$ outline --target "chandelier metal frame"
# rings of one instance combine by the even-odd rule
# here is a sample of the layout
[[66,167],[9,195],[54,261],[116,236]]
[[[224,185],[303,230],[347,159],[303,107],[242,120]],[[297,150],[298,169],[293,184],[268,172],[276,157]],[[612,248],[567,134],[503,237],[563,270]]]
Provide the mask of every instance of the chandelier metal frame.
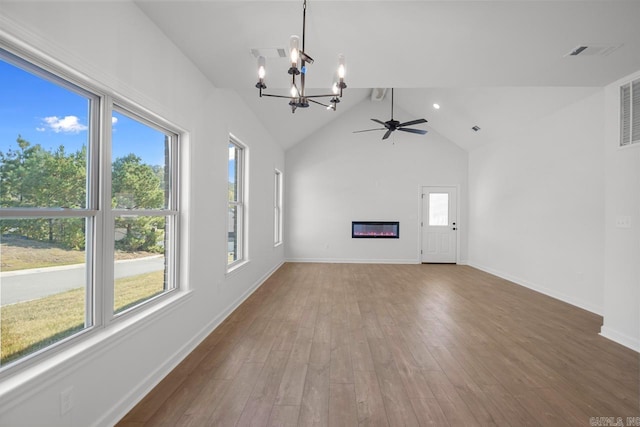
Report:
[[[294,35],[290,37],[290,44],[289,57],[291,65],[287,72],[291,77],[291,84],[290,95],[282,95],[267,93],[263,91],[268,88],[265,83],[266,63],[264,56],[258,56],[258,81],[255,86],[259,91],[259,96],[264,97],[283,98],[288,99],[293,114],[297,108],[308,108],[311,103],[320,105],[325,107],[329,110],[335,110],[343,95],[343,91],[347,86],[344,80],[346,68],[345,67],[345,58],[343,54],[338,55],[338,68],[332,89],[332,93],[328,94],[310,95],[306,94],[305,88],[307,69],[307,64],[313,64],[314,60],[310,55],[305,52],[306,18],[307,0],[303,0],[302,48],[299,50],[299,37]],[[319,102],[319,99],[330,98],[328,103]]]

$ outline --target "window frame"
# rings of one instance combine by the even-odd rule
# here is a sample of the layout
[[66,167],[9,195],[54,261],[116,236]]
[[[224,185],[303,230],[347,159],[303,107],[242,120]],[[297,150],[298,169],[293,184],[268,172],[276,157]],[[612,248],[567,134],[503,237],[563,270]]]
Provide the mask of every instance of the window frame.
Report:
[[274,247],[283,244],[283,217],[282,213],[283,205],[283,176],[281,171],[276,168],[274,172]]
[[[177,291],[187,291],[180,279],[179,261],[181,243],[184,239],[181,229],[181,152],[184,148],[180,142],[186,132],[150,111],[123,97],[115,95],[109,90],[87,78],[65,70],[62,66],[44,60],[42,55],[18,49],[0,38],[0,60],[44,80],[85,97],[89,100],[87,119],[86,200],[84,208],[32,207],[0,208],[0,219],[84,218],[86,222],[85,241],[85,324],[82,329],[43,347],[0,366],[0,379],[34,364],[41,362],[65,349],[75,346],[122,319],[129,318],[137,322],[153,312],[153,307],[165,302]],[[137,215],[164,216],[167,220],[165,227],[172,229],[165,253],[165,291],[118,313],[113,311],[114,279],[114,229],[113,220],[119,211],[111,207],[111,133],[111,118],[114,111],[118,111],[170,136],[169,147],[169,160],[171,187],[167,209],[135,211]]]
[[227,207],[227,213],[232,206],[236,209],[236,225],[235,248],[236,259],[230,262],[228,256],[228,235],[230,228],[231,216],[227,214],[226,228],[227,262],[227,272],[230,272],[245,264],[248,260],[246,239],[247,215],[246,203],[247,175],[247,163],[248,151],[247,147],[237,138],[233,134],[229,134],[227,149],[232,145],[235,147],[235,176],[236,180],[235,185],[235,200],[228,200]]
[[[104,200],[104,205],[107,209],[104,231],[104,236],[114,236],[115,231],[114,226],[117,216],[128,216],[165,217],[165,232],[171,237],[170,244],[165,249],[165,278],[164,289],[162,293],[144,300],[119,312],[114,311],[114,301],[115,281],[113,268],[108,269],[110,274],[106,282],[113,282],[114,286],[109,288],[105,300],[105,323],[110,323],[133,312],[138,312],[138,308],[148,304],[152,304],[157,299],[163,298],[179,288],[179,234],[180,226],[179,193],[179,167],[180,163],[179,152],[179,146],[180,134],[159,119],[151,117],[139,108],[123,100],[111,99],[111,106],[108,123],[111,124],[111,117],[114,111],[158,131],[169,137],[169,160],[165,167],[170,167],[170,181],[169,198],[166,206],[162,209],[131,209],[113,208],[111,204],[113,179],[111,175],[112,160],[111,149],[113,140],[109,135],[109,155],[104,155],[105,176],[109,175],[109,179],[105,179]],[[104,239],[109,246],[105,248],[105,256],[115,261],[114,252],[114,239]],[[170,216],[171,220],[167,221]]]

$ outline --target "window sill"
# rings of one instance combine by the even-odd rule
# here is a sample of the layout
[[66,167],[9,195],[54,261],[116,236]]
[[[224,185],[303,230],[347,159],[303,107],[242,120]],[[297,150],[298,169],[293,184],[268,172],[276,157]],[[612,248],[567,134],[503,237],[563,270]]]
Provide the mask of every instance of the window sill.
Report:
[[619,151],[631,149],[640,147],[640,142],[637,142],[622,146],[619,145],[618,147],[617,147]]
[[234,274],[238,271],[242,269],[248,264],[249,264],[249,260],[248,259],[237,263],[232,264],[232,265],[227,267],[226,273],[226,277]]
[[27,362],[27,366],[15,366],[15,372],[6,372],[7,376],[0,384],[0,398],[3,402],[4,411],[20,403],[51,383],[71,372],[80,365],[85,364],[93,358],[99,356],[131,335],[138,332],[148,324],[153,323],[160,317],[166,316],[190,299],[192,291],[187,290],[177,292],[172,296],[150,307],[142,312],[133,314],[129,317],[105,327],[90,331],[84,337],[61,348],[52,350],[50,354],[39,360],[32,363]]

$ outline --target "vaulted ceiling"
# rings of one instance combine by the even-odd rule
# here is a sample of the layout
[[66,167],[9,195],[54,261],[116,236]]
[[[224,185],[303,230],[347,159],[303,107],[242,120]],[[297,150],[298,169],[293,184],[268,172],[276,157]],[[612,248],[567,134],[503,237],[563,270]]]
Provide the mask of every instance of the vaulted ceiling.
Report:
[[[286,149],[333,120],[348,109],[370,101],[371,88],[396,88],[396,106],[413,118],[426,117],[432,128],[468,150],[506,134],[594,92],[599,88],[640,69],[640,0],[570,1],[483,1],[431,0],[347,1],[307,0],[306,50],[316,61],[308,68],[307,87],[326,93],[336,68],[338,53],[347,57],[347,89],[337,111],[332,112],[316,106],[292,114],[285,100],[259,98],[254,85],[257,80],[256,58],[250,53],[253,48],[288,48],[289,35],[302,33],[302,0],[268,1],[243,1],[137,0],[136,4],[199,68],[216,87],[233,89],[239,93],[273,136]],[[267,80],[270,91],[288,94],[287,58],[267,58]],[[591,47],[576,57],[567,54],[578,46]],[[439,111],[432,108],[434,101],[443,106]],[[473,124],[482,127],[480,132],[471,131]],[[369,126],[358,122],[353,130]],[[603,49],[612,51],[598,54]]]

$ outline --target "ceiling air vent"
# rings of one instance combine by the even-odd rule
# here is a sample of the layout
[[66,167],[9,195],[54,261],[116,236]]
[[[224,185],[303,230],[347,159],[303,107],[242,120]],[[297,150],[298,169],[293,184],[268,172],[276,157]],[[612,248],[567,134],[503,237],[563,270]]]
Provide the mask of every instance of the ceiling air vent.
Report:
[[283,58],[287,57],[287,53],[285,49],[281,48],[251,48],[251,54],[256,58],[262,56],[266,58]]
[[382,101],[384,98],[386,94],[387,90],[387,88],[373,88],[371,94],[371,100],[374,101]]
[[622,46],[620,45],[591,44],[589,45],[581,45],[574,48],[571,51],[564,55],[565,57],[570,56],[607,56]]

